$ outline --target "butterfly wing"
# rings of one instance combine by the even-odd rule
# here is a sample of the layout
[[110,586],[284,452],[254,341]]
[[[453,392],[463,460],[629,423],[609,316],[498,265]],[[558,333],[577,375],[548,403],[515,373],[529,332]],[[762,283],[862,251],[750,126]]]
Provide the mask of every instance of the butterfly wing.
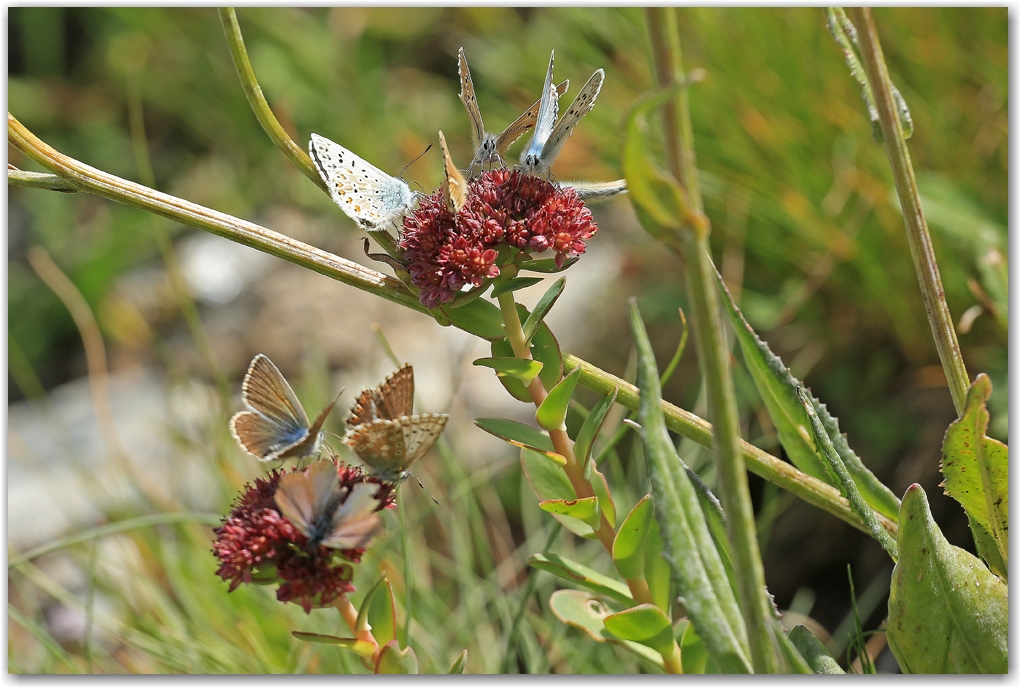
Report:
[[364,389],[355,401],[351,409],[347,422],[348,427],[352,429],[360,425],[369,423],[378,418],[375,401],[373,395],[375,390],[371,389]]
[[406,363],[396,371],[390,374],[378,388],[378,396],[377,407],[380,413],[379,417],[387,419],[394,419],[412,414],[414,393],[414,376],[413,367],[410,363]]
[[529,158],[537,160],[554,128],[558,114],[558,99],[555,95],[557,91],[552,83],[554,56],[554,50],[551,54],[533,134],[532,139],[522,153],[521,164],[527,168],[533,166],[528,162]]
[[449,418],[447,414],[424,414],[400,419],[405,449],[405,458],[401,470],[406,470],[423,457],[430,450],[441,434]]
[[483,141],[485,133],[483,122],[478,105],[470,72],[463,47],[461,47],[458,54],[459,62],[458,70],[461,83],[461,91],[459,96],[467,111],[472,127],[472,139],[474,147],[478,149]]
[[339,484],[339,478],[335,464],[329,460],[315,461],[306,471],[295,471],[284,475],[280,478],[274,498],[281,513],[305,536],[310,536],[315,522],[318,517],[328,505]]
[[343,503],[336,510],[332,519],[330,532],[321,542],[328,547],[341,549],[364,548],[371,539],[382,531],[383,527],[382,519],[376,511],[380,502],[374,498],[379,486],[370,482],[361,482],[354,485]]
[[262,461],[271,461],[282,457],[283,453],[306,440],[309,436],[307,430],[295,431],[288,429],[256,412],[250,411],[240,411],[231,418],[230,425],[231,434],[245,451]]
[[583,116],[590,112],[600,91],[605,75],[603,69],[598,69],[581,90],[563,116],[557,123],[544,146],[541,153],[541,160],[550,167],[563,145]]
[[[522,135],[535,126],[542,101],[539,100],[507,127],[496,139],[495,145],[496,151],[501,157],[505,155],[508,148]],[[565,80],[557,86],[557,97],[564,95],[569,87],[569,80]]]
[[253,359],[242,383],[242,401],[252,409],[289,428],[307,430],[309,425],[307,416],[289,383],[271,360],[263,354],[258,354]]
[[439,138],[444,160],[444,175],[443,188],[445,201],[449,210],[455,214],[463,208],[467,199],[467,182],[464,177],[454,164],[450,155],[443,132],[439,130]]
[[380,419],[395,419],[412,413],[414,392],[414,377],[413,368],[410,363],[406,363],[391,374],[376,388],[363,390],[353,405],[347,422],[349,429]]
[[560,182],[561,187],[566,188],[573,188],[581,200],[586,201],[607,199],[619,194],[627,192],[627,183],[625,178],[613,181],[603,182],[569,181]]
[[401,424],[401,420],[378,419],[351,429],[344,438],[345,442],[374,473],[386,481],[398,482],[404,469],[406,456],[404,432]]
[[279,452],[278,457],[282,459],[293,458],[300,458],[318,453],[321,447],[322,438],[320,432],[325,421],[339,398],[341,391],[319,414],[309,428],[306,436],[295,443]]
[[327,186],[333,200],[347,215],[366,230],[398,222],[412,206],[414,196],[409,186],[402,180],[389,175],[335,142],[313,133],[309,145],[309,153],[316,167]]
[[309,436],[309,423],[304,410],[289,384],[278,369],[266,355],[258,354],[253,358],[242,384],[242,400],[251,410],[240,411],[231,418],[230,426],[232,435],[247,452],[264,461],[274,460],[284,452],[305,441]]

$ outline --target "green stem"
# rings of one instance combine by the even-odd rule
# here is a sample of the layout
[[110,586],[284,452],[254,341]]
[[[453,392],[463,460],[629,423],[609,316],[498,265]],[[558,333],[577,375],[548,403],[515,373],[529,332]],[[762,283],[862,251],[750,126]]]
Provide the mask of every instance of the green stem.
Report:
[[410,647],[410,633],[413,610],[413,582],[411,566],[410,538],[407,517],[407,508],[400,507],[401,541],[405,599],[404,647]]
[[[564,429],[560,428],[548,431],[555,450],[567,460],[563,468],[578,498],[586,498],[596,496],[592,486],[584,477],[583,468],[578,462],[573,450],[573,443]],[[497,298],[504,321],[504,327],[516,358],[532,359],[514,299],[513,292],[502,292]],[[624,578],[633,598],[639,603],[655,603],[645,579]],[[603,512],[599,526],[594,532],[611,557],[616,533]],[[537,409],[545,399],[547,392],[540,378],[536,376],[527,389]],[[675,652],[662,655],[667,668],[675,667],[673,657],[679,650],[674,639]]]
[[328,193],[327,186],[307,153],[291,139],[273,113],[265,97],[256,77],[247,53],[234,7],[219,8],[219,13],[233,61],[241,84],[253,112],[266,133],[275,145],[310,179],[324,191]]
[[922,296],[937,349],[958,415],[962,415],[970,382],[951,315],[945,297],[934,250],[922,208],[910,157],[893,97],[889,75],[870,8],[854,7],[848,9],[858,29],[858,35],[864,67],[871,85],[883,135],[883,142],[889,161],[904,220],[910,249],[917,273]]
[[8,185],[17,186],[69,193],[77,193],[78,189],[58,175],[25,171],[9,166],[8,171]]
[[[329,189],[309,156],[301,146],[297,145],[284,129],[273,113],[258,82],[246,50],[234,8],[227,7],[219,10],[230,52],[241,84],[253,112],[272,142],[295,164],[302,173],[328,194]],[[399,257],[400,253],[394,238],[385,230],[372,231],[371,235],[390,256]]]
[[[708,240],[711,225],[703,213],[688,105],[688,89],[679,89],[674,106],[663,108],[663,127],[667,134],[667,154],[672,172],[686,192],[692,219],[678,230],[678,250],[685,265],[685,285],[690,299],[695,343],[705,380],[710,416],[713,422],[713,442],[720,479],[720,493],[727,516],[727,526],[754,671],[760,673],[775,673],[780,671],[780,661],[769,627],[772,611],[765,590],[765,577],[759,549],[746,471],[739,447],[739,423],[729,357],[714,279],[714,267],[710,256]],[[658,86],[665,87],[684,82],[681,48],[675,8],[649,8],[648,17]]]
[[140,208],[254,248],[297,264],[352,286],[423,313],[429,312],[406,287],[398,280],[261,226],[155,190],[102,171],[62,154],[35,136],[9,113],[8,118],[8,142],[37,163],[55,173],[76,188],[127,205]]

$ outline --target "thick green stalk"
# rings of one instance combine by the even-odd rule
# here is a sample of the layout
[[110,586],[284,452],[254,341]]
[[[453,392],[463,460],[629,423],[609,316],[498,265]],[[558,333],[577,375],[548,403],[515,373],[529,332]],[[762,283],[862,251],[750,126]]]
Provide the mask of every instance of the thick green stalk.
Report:
[[904,220],[910,249],[917,273],[922,296],[937,349],[958,415],[962,415],[970,382],[951,315],[945,297],[934,250],[922,208],[909,153],[894,99],[889,75],[870,8],[855,7],[847,9],[858,29],[858,35],[864,67],[871,85],[883,135],[883,142],[889,161]]
[[[684,188],[693,219],[678,229],[678,248],[685,266],[685,285],[690,299],[695,342],[707,391],[717,468],[720,476],[720,495],[727,514],[727,525],[754,670],[759,673],[777,673],[780,669],[780,658],[771,637],[770,622],[772,611],[765,589],[765,582],[746,472],[739,448],[739,422],[722,316],[714,283],[714,269],[709,252],[710,223],[703,213],[687,100],[687,88],[677,92],[675,107],[663,108],[663,127],[665,132],[679,132],[679,136],[668,134],[666,144],[674,148],[667,153],[672,173]],[[648,17],[658,85],[663,88],[684,82],[681,50],[675,8],[649,8]]]

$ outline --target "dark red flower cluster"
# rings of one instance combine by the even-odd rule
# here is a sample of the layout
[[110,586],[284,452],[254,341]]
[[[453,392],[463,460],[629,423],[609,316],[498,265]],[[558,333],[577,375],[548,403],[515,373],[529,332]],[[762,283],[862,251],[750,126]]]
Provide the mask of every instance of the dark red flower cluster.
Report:
[[[213,545],[213,552],[221,563],[216,574],[230,583],[230,592],[243,583],[278,581],[282,583],[277,591],[277,598],[283,602],[294,601],[310,612],[311,608],[331,604],[340,594],[355,591],[350,581],[353,571],[347,562],[358,563],[365,548],[338,550],[323,546],[314,551],[305,551],[308,539],[281,514],[273,498],[280,479],[287,471],[274,470],[263,478],[258,478],[246,488],[221,526],[214,529],[217,538]],[[341,486],[349,488],[358,482],[370,481],[380,486],[375,498],[380,500],[379,509],[394,507],[393,485],[365,475],[360,468],[341,463],[337,465]]]
[[400,243],[413,283],[420,289],[419,298],[424,305],[431,308],[452,300],[466,286],[479,287],[484,279],[499,276],[501,265],[514,259],[508,252],[499,250],[506,245],[528,255],[551,249],[556,252],[556,265],[561,268],[567,260],[585,252],[585,240],[596,234],[597,226],[590,212],[572,188],[560,188],[544,179],[517,171],[500,169],[486,172],[469,182],[467,199],[463,208],[455,216],[446,206],[441,189],[421,199],[416,210],[405,218]]

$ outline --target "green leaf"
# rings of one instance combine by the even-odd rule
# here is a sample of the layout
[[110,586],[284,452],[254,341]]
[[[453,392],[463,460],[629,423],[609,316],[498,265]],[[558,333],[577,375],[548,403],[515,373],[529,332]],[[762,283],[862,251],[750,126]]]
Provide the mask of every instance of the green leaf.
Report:
[[597,642],[610,642],[617,643],[660,668],[665,668],[660,654],[638,643],[620,640],[606,630],[603,620],[610,612],[601,601],[589,593],[577,590],[560,589],[552,594],[549,601],[550,608],[560,621],[584,632]]
[[669,99],[674,97],[683,84],[652,93],[641,98],[625,117],[623,145],[621,161],[633,207],[644,229],[653,237],[667,242],[672,239],[675,231],[683,224],[687,209],[686,193],[674,177],[657,167],[646,147],[647,133],[647,114],[652,110],[665,104]]
[[447,674],[462,674],[465,672],[468,653],[468,649],[464,649],[452,665]]
[[493,368],[500,377],[509,376],[519,380],[525,385],[529,385],[540,372],[543,366],[542,362],[511,357],[499,358],[490,357],[473,360],[473,365]]
[[397,627],[392,585],[384,575],[373,587],[366,596],[362,603],[357,622],[356,631],[371,630],[378,644],[383,645],[396,638],[396,631]]
[[[543,369],[538,375],[547,390],[553,387],[561,380],[563,372],[561,352],[557,340],[547,325],[543,322],[531,340],[530,351],[533,359],[543,363]],[[510,394],[522,402],[532,404],[532,398],[524,384],[511,377],[499,377],[500,381]],[[511,345],[505,336],[491,343],[493,357],[514,357],[514,352]],[[518,303],[518,312],[523,322],[528,316],[528,310]]]
[[627,585],[621,582],[557,554],[534,554],[528,558],[527,562],[531,566],[551,573],[574,584],[581,585],[598,594],[614,601],[626,607],[630,607],[634,603]]
[[580,368],[575,368],[550,390],[548,394],[536,411],[535,417],[539,425],[548,431],[552,431],[563,428],[570,400],[580,377]]
[[[539,501],[546,501],[560,499],[569,501],[578,498],[568,478],[562,469],[548,460],[545,456],[523,447],[521,451],[522,469]],[[579,536],[592,538],[596,536],[592,527],[583,521],[568,515],[553,514],[554,517],[567,528]]]
[[1008,669],[1008,645],[1009,627],[1007,586],[973,555],[948,543],[933,520],[924,490],[915,483],[907,489],[902,501],[898,541],[900,557],[893,571],[889,601],[888,634],[889,645],[904,673],[1006,673]]
[[332,645],[347,649],[356,653],[361,657],[367,659],[371,658],[376,647],[370,642],[365,641],[352,638],[343,638],[327,635],[306,632],[292,631],[293,636],[303,641]]
[[495,298],[503,293],[520,290],[541,282],[544,278],[536,277],[518,277],[501,282],[497,282],[490,295],[491,298]]
[[616,522],[616,509],[614,501],[605,476],[595,468],[589,469],[588,481],[597,497],[601,511],[605,516],[610,526],[615,528]]
[[555,258],[528,260],[521,263],[519,267],[521,271],[525,270],[540,273],[555,273],[563,271],[575,263],[579,259],[579,255],[566,260],[563,265],[557,266]]
[[790,640],[778,617],[772,617],[770,627],[775,645],[779,648],[782,661],[781,672],[792,674],[814,674],[812,668],[801,654],[798,649]]
[[555,452],[550,436],[543,431],[516,421],[500,418],[479,418],[474,421],[476,426],[493,435],[507,441],[511,441],[531,447],[540,452]]
[[463,330],[480,337],[492,341],[506,337],[502,315],[498,307],[483,299],[476,299],[460,307],[443,306],[439,308],[454,325]]
[[605,628],[618,638],[637,642],[645,645],[662,654],[669,654],[673,649],[674,640],[672,627],[669,617],[657,606],[646,603],[603,617]]
[[561,294],[565,286],[565,277],[561,277],[550,286],[537,303],[534,309],[528,316],[523,325],[523,329],[525,337],[525,341],[529,342],[546,316]]
[[681,651],[681,657],[684,674],[692,675],[696,674],[719,673],[718,668],[708,653],[703,641],[697,634],[693,625],[688,618],[683,618],[677,622],[675,632]]
[[599,527],[601,520],[601,514],[596,496],[570,500],[558,499],[540,501],[539,506],[545,511],[555,515],[568,516],[581,520],[595,529]]
[[672,586],[670,566],[664,555],[664,546],[658,521],[652,518],[645,540],[645,553],[644,576],[653,600],[664,611],[669,612],[673,601]]
[[863,498],[849,472],[834,448],[812,407],[806,391],[798,387],[797,392],[799,400],[809,419],[816,444],[826,460],[832,474],[836,476],[836,483],[842,495],[847,498],[853,512],[858,515],[869,532],[895,561],[898,556],[896,543],[886,529],[882,526],[871,507]]
[[788,638],[805,659],[815,674],[845,674],[836,661],[828,652],[820,641],[803,625],[798,625],[789,632]]
[[944,439],[942,465],[945,493],[959,502],[965,509],[981,555],[996,574],[1006,579],[1008,560],[1008,447],[1000,442],[985,436],[989,415],[985,405],[992,389],[989,377],[983,373],[977,376],[969,391],[963,415],[949,426]]
[[724,673],[751,673],[746,644],[746,629],[733,591],[707,525],[693,485],[682,466],[668,434],[662,412],[658,372],[652,350],[636,302],[631,299],[630,318],[638,359],[637,371],[640,394],[639,417],[656,518],[660,528],[664,549],[664,557],[668,561],[676,591],[683,597],[688,613],[709,651]]
[[650,494],[646,495],[633,508],[621,525],[614,539],[612,550],[612,556],[617,569],[624,578],[640,578],[644,576],[645,558],[645,541],[649,526],[653,518],[653,506]]
[[718,499],[696,473],[680,459],[678,458],[696,491],[697,497],[713,540],[716,546],[728,578],[735,594],[738,594],[735,573],[729,546],[725,515]]
[[396,640],[392,640],[383,647],[376,666],[375,674],[418,674],[418,665],[416,656],[411,646],[401,650]]
[[[817,448],[806,412],[797,397],[798,389],[805,389],[783,363],[755,333],[734,303],[721,276],[716,272],[718,291],[742,352],[745,364],[776,428],[780,442],[795,466],[802,471],[838,488],[838,480],[829,471]],[[893,493],[878,480],[850,448],[835,419],[830,416],[824,404],[807,394],[831,442],[864,498],[874,509],[894,522],[899,508],[899,501]]]
[[615,387],[611,394],[604,397],[592,408],[577,434],[574,449],[577,459],[583,466],[585,479],[589,478],[591,466],[591,454],[595,440],[602,427],[607,414],[615,401],[618,391]]

